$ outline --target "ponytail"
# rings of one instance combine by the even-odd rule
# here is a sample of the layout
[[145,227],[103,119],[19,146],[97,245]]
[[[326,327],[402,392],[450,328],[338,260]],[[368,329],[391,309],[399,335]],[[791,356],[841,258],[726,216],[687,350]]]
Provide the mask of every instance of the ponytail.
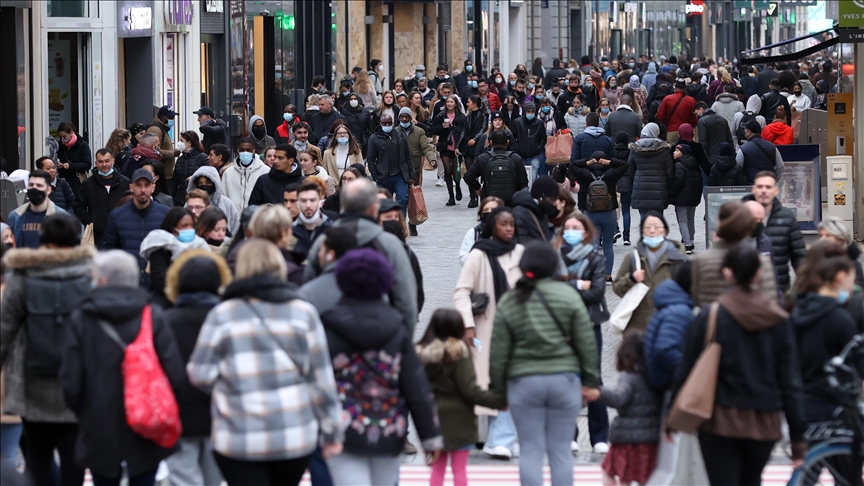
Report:
[[533,272],[528,271],[517,282],[513,290],[514,295],[518,303],[523,304],[530,298],[537,286],[537,281]]

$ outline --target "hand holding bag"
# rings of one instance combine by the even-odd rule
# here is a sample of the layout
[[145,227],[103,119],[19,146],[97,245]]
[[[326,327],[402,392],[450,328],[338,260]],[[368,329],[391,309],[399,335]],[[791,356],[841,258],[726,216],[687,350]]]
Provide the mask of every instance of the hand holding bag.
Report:
[[[628,326],[634,312],[645,298],[650,289],[647,285],[641,282],[637,282],[622,298],[620,302],[610,316],[609,323],[613,329],[619,333],[623,333]],[[641,270],[641,261],[638,254],[638,251],[634,249],[631,257],[633,261],[633,272]]]
[[413,225],[419,225],[428,220],[428,212],[423,194],[422,188],[417,185],[410,185],[408,192],[408,205],[407,210],[409,223]]
[[560,132],[551,136],[547,136],[546,149],[545,147],[546,161],[546,165],[556,165],[559,163],[569,163],[570,161],[572,147],[574,139],[569,133],[565,134]]
[[716,322],[719,304],[715,301],[710,308],[705,338],[705,346],[674,401],[667,420],[667,427],[674,430],[691,433],[696,432],[704,422],[711,419],[713,413],[722,346],[716,342]]

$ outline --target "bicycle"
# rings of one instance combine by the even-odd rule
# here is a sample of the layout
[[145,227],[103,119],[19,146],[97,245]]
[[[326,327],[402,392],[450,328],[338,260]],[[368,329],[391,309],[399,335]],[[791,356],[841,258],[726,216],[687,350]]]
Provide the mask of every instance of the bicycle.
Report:
[[795,470],[788,484],[790,486],[808,486],[824,484],[819,480],[823,470],[827,469],[834,479],[836,486],[861,486],[861,472],[860,461],[856,467],[855,456],[864,457],[862,442],[864,438],[864,406],[859,401],[862,383],[862,377],[851,362],[855,360],[864,359],[864,334],[858,334],[844,348],[840,354],[827,362],[824,368],[828,376],[828,384],[840,404],[834,413],[835,420],[811,424],[804,436],[808,443],[818,443],[809,449],[802,466]]

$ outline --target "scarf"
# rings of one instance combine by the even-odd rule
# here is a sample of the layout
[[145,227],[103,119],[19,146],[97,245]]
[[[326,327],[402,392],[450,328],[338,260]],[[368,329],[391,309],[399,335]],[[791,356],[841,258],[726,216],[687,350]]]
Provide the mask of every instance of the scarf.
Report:
[[588,257],[593,253],[595,246],[592,244],[581,243],[565,253],[564,261],[567,266],[568,271],[579,279],[583,279],[589,263]]
[[506,274],[500,265],[498,257],[512,252],[515,248],[517,243],[515,238],[508,242],[490,238],[491,239],[479,239],[471,249],[478,249],[486,253],[493,275],[495,297],[495,301],[499,302],[504,293],[509,289],[509,285]]
[[640,244],[644,250],[646,257],[648,261],[650,271],[654,271],[657,267],[661,258],[668,250],[672,244],[666,239],[656,251],[654,251],[645,244]]

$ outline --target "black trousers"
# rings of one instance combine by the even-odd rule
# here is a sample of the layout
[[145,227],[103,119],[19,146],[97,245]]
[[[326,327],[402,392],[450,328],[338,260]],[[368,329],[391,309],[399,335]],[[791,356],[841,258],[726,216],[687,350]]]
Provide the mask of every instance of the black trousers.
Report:
[[232,459],[214,452],[215,459],[228,486],[295,486],[299,484],[310,462],[311,455],[295,459],[272,461],[247,461]]
[[58,452],[60,457],[60,477],[62,486],[80,486],[84,483],[85,469],[75,462],[75,444],[77,439],[78,429],[77,424],[34,422],[23,419],[23,433],[26,438],[26,448],[24,452],[26,463],[26,469],[38,486],[52,486],[51,473],[55,448]]
[[762,472],[770,457],[775,441],[763,441],[729,438],[708,433],[700,432],[698,437],[709,481],[712,486],[726,486],[730,485],[747,486],[760,486]]

